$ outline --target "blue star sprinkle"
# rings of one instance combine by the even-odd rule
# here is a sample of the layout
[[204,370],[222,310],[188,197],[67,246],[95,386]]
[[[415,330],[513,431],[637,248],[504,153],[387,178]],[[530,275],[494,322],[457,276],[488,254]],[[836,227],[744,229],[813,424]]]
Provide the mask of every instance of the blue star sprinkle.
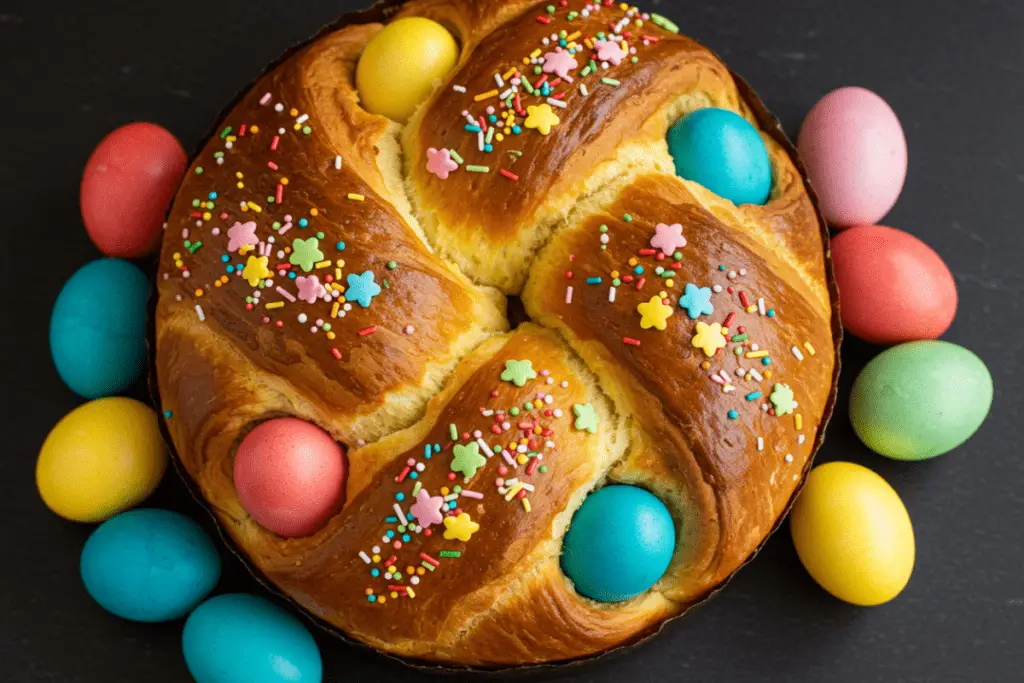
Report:
[[375,277],[372,271],[368,270],[359,275],[351,274],[347,275],[347,288],[345,292],[346,301],[354,301],[364,308],[369,307],[373,298],[381,293],[381,287],[375,283]]
[[709,315],[713,313],[714,308],[710,301],[712,293],[711,287],[702,287],[698,288],[695,284],[690,283],[685,285],[684,295],[679,298],[679,306],[686,309],[689,317],[693,319],[697,318],[701,315]]

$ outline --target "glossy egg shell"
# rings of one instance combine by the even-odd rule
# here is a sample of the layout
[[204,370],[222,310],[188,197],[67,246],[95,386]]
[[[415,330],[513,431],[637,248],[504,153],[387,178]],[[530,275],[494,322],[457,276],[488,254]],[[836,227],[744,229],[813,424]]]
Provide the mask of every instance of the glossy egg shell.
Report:
[[294,418],[277,418],[258,425],[243,438],[234,459],[234,481],[240,502],[260,525],[284,537],[304,536],[316,531],[339,507],[343,499],[346,469],[344,455],[340,446],[325,432],[313,424]]
[[84,265],[66,282],[57,299],[51,315],[49,340],[52,356],[59,375],[72,391],[86,398],[96,398],[115,394],[127,388],[142,374],[146,357],[146,310],[150,285],[145,275],[134,264],[118,259],[100,259]]
[[791,535],[801,562],[817,583],[837,598],[856,605],[871,606],[887,602],[900,593],[909,581],[915,562],[915,538],[909,515],[898,494],[878,475],[862,466],[847,462],[831,462],[812,469],[789,515]]
[[385,116],[404,124],[418,106],[424,102],[434,87],[434,82],[443,78],[455,65],[460,51],[453,36],[437,22],[421,17],[406,17],[388,24],[370,40],[364,49],[356,68],[356,84],[362,106],[368,111]]
[[838,227],[876,223],[886,215],[895,203],[903,187],[907,169],[907,145],[899,120],[889,105],[879,96],[867,89],[856,87],[845,87],[830,92],[815,104],[803,122],[798,139],[798,149],[818,198],[821,210],[829,223]]
[[185,171],[187,160],[182,146],[172,134],[156,124],[141,122],[123,126],[108,134],[93,151],[86,165],[80,188],[80,202],[84,222],[91,239],[105,255],[129,258],[144,256],[155,248],[166,212]]
[[210,599],[195,609],[185,623],[182,642],[186,664],[196,683],[318,683],[322,680],[322,661],[317,645],[309,632],[295,617],[262,598],[246,594],[224,594]]
[[48,435],[40,451],[36,469],[37,486],[44,503],[56,513],[70,520],[84,522],[97,522],[139,504],[156,488],[166,469],[167,455],[160,435],[156,414],[149,406],[130,398],[110,397],[86,403],[62,418]]
[[868,363],[854,382],[850,400],[850,419],[859,438],[871,449],[885,456],[900,460],[923,460],[946,453],[960,445],[973,435],[987,416],[993,397],[992,378],[984,362],[968,349],[947,342],[927,340],[911,342],[887,349]]
[[656,496],[638,486],[612,485],[600,489],[588,496],[573,517],[564,539],[561,562],[562,570],[572,581],[577,592],[589,598],[603,602],[615,602],[629,599],[647,590],[657,582],[667,569],[675,549],[675,525],[667,508]]
[[907,341],[937,338],[947,330],[955,315],[958,297],[953,276],[939,255],[922,241],[905,232],[885,226],[855,226],[841,232],[830,244],[835,275],[840,294],[840,309],[843,326],[857,337],[876,344],[896,344]]
[[676,173],[681,177],[698,183],[718,195],[737,204],[765,204],[771,191],[771,165],[764,143],[755,127],[738,114],[728,110],[716,108],[705,108],[688,113],[670,128],[667,135],[667,143],[675,164]]
[[120,514],[103,523],[90,535],[81,555],[80,572],[87,591],[103,608],[122,618],[143,622],[161,622],[183,617],[214,589],[220,575],[220,559],[213,542],[198,524],[179,513],[158,509],[137,509]]

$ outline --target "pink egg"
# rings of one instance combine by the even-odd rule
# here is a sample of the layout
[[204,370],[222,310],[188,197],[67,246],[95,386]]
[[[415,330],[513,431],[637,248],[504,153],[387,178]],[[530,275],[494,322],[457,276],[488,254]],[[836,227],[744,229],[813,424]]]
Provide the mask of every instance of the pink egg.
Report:
[[132,123],[114,130],[99,143],[87,162],[81,183],[80,200],[84,223],[91,239],[103,253],[110,256],[132,258],[145,255],[156,246],[166,212],[184,174],[187,162],[185,153],[177,139],[165,129],[152,123]]
[[856,336],[875,344],[897,344],[914,340],[935,339],[946,331],[954,318],[958,298],[954,280],[948,268],[939,255],[921,240],[905,232],[885,226],[860,225],[841,232],[831,243],[832,260],[840,297],[840,311],[843,327]]
[[310,423],[294,418],[278,418],[263,423],[248,433],[241,442],[234,460],[234,483],[242,506],[260,525],[281,536],[292,537],[309,535],[318,529],[338,510],[343,499],[346,473],[345,458],[341,448],[325,431]]
[[889,212],[900,194],[907,172],[907,148],[902,128],[894,112],[884,100],[871,91],[857,87],[845,87],[830,92],[815,104],[804,121],[798,139],[798,147],[826,220],[836,227],[876,223]]

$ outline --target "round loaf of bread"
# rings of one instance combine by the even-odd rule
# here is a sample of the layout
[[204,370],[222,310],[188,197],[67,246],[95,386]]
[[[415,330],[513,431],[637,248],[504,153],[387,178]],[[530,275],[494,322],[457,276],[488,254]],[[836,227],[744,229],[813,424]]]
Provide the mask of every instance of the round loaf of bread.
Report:
[[[415,0],[348,17],[284,56],[238,98],[195,158],[171,208],[159,263],[154,346],[156,390],[180,469],[255,573],[326,626],[389,654],[451,666],[496,667],[570,660],[636,641],[710,595],[755,553],[785,514],[820,443],[834,401],[839,333],[825,229],[791,146],[760,102],[713,54],[661,18],[610,2],[537,3],[523,0]],[[262,527],[241,505],[233,479],[235,452],[253,427],[282,416],[315,424],[345,448],[347,478],[339,507],[310,535],[284,538]],[[565,532],[589,493],[612,483],[641,487],[663,502],[675,525],[675,549],[665,572],[650,589],[628,599],[601,603],[579,593],[560,563]],[[354,76],[362,50],[383,25],[402,17],[429,17],[451,32],[458,44],[458,62],[403,125],[362,108]],[[734,111],[757,128],[770,158],[772,181],[767,203],[738,206],[677,175],[666,141],[667,130],[686,113],[709,106]],[[548,71],[545,53],[572,50],[574,65],[559,57]]]

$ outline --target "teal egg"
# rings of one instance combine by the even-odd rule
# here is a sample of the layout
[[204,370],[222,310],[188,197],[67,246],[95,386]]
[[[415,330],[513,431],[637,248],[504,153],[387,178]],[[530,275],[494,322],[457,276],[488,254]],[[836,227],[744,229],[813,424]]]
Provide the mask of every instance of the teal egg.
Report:
[[696,182],[718,195],[731,201],[736,205],[747,204],[763,205],[768,199],[771,188],[771,165],[765,145],[757,129],[741,116],[731,111],[717,108],[706,108],[690,112],[674,124],[668,131],[667,140],[669,151],[674,160],[676,172],[682,178]]
[[105,609],[122,618],[143,622],[161,622],[183,617],[213,590],[220,576],[221,562],[214,543],[202,528],[189,518],[172,511],[157,509],[139,509],[120,514],[108,520],[93,531],[86,543],[81,556],[80,570],[87,592]]
[[969,350],[949,342],[926,340],[901,344],[882,352],[865,367],[854,383],[850,403],[850,419],[859,438],[871,449],[885,456],[899,460],[923,460],[943,454],[964,443],[980,426],[989,412],[993,395],[992,378],[984,362]]
[[320,683],[322,676],[322,663],[318,647],[308,630],[293,616],[262,598],[246,594],[225,594],[210,599],[194,610],[186,622],[183,635],[183,651],[189,671],[197,683]]
[[90,399],[113,395],[129,387],[142,373],[146,357],[146,322],[149,281],[137,267],[125,260],[109,258],[90,262],[78,270],[64,285],[53,308],[50,326],[50,345],[53,359],[61,379],[76,393]]
[[561,562],[562,570],[572,581],[578,593],[601,602],[615,602],[629,599],[647,590],[659,580],[668,567],[675,549],[675,525],[667,508],[657,497],[642,488],[624,485],[609,485],[588,496],[573,518],[564,538]]

